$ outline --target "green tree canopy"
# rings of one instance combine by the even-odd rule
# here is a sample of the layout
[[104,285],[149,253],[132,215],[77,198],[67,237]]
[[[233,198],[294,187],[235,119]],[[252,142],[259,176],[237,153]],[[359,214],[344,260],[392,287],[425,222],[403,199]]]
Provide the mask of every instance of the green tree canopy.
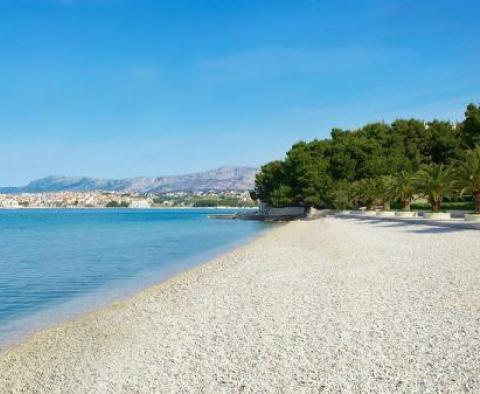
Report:
[[457,160],[455,163],[456,165],[453,172],[455,187],[459,190],[461,194],[471,194],[475,203],[475,212],[480,214],[480,145],[477,145],[475,148],[467,152],[464,161]]
[[437,212],[441,209],[441,205],[444,198],[450,196],[454,189],[454,184],[451,169],[443,164],[432,164],[428,165],[425,165],[417,174],[414,179],[414,188],[427,197],[430,204],[431,204],[433,211]]
[[[252,196],[275,207],[291,206],[324,207],[335,205],[347,206],[347,199],[353,206],[359,201],[370,200],[361,196],[352,197],[354,188],[350,188],[345,185],[372,178],[377,184],[377,200],[387,207],[390,200],[400,200],[404,209],[408,209],[414,192],[411,175],[427,165],[447,165],[456,160],[462,160],[465,155],[465,148],[480,143],[480,107],[470,104],[466,109],[464,122],[457,124],[435,120],[430,122],[414,119],[398,119],[390,124],[383,122],[371,123],[355,130],[332,129],[331,138],[295,143],[287,153],[285,159],[271,162],[263,166],[256,178],[255,187]],[[392,181],[392,195],[387,199],[387,189],[378,183],[383,179]]]
[[462,133],[463,141],[466,146],[470,148],[474,148],[475,146],[480,144],[480,107],[470,103],[467,107],[465,114],[465,119],[462,125]]

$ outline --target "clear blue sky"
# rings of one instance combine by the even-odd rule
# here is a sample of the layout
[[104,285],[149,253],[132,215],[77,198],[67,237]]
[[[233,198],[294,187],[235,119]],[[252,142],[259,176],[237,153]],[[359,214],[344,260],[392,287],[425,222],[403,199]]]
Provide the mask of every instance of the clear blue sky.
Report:
[[18,185],[48,174],[82,175],[104,177],[175,174],[212,168],[223,165],[257,165],[282,156],[292,143],[298,140],[327,137],[332,127],[356,127],[366,122],[406,117],[461,119],[466,102],[480,102],[480,4],[479,0],[327,1],[303,0],[280,1],[114,0],[0,0],[0,185]]

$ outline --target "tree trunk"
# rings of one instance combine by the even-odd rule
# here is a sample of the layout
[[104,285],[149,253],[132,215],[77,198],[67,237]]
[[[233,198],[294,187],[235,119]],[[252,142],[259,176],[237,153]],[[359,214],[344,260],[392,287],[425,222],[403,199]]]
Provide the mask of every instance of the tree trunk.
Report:
[[402,210],[407,211],[411,210],[410,209],[410,199],[404,199],[406,200],[402,200]]
[[475,212],[476,214],[480,214],[480,190],[475,192],[474,191],[473,197],[474,195]]
[[359,208],[358,207],[358,200],[357,198],[353,198],[351,202],[352,202],[352,207],[355,209]]
[[390,210],[390,202],[388,201],[384,201],[383,204],[383,210],[387,211]]
[[434,199],[430,199],[431,207],[432,205],[432,210],[435,212],[439,212],[441,207],[441,200]]

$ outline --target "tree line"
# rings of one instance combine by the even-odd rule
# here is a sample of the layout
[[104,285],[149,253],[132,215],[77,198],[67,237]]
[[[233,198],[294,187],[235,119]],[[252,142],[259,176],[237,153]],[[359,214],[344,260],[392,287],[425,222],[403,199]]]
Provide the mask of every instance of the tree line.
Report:
[[333,129],[329,139],[295,143],[282,160],[276,160],[263,165],[255,180],[255,187],[251,194],[253,199],[268,203],[271,207],[300,206],[322,208],[353,208],[361,206],[371,207],[382,204],[388,210],[390,202],[400,203],[403,209],[408,209],[414,195],[425,195],[434,210],[439,210],[443,199],[454,196],[470,197],[475,201],[476,209],[480,213],[480,105],[469,104],[466,108],[464,121],[457,123],[435,120],[430,122],[414,119],[399,119],[389,124],[382,122],[368,124],[356,130]]

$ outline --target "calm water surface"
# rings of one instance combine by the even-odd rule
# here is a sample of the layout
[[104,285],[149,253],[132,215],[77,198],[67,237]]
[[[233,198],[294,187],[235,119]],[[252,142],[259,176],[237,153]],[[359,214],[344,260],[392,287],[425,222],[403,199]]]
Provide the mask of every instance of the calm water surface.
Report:
[[248,240],[269,226],[263,223],[247,221],[210,220],[206,217],[213,210],[0,210],[0,346],[29,332],[119,298],[125,297],[138,290],[168,277]]

